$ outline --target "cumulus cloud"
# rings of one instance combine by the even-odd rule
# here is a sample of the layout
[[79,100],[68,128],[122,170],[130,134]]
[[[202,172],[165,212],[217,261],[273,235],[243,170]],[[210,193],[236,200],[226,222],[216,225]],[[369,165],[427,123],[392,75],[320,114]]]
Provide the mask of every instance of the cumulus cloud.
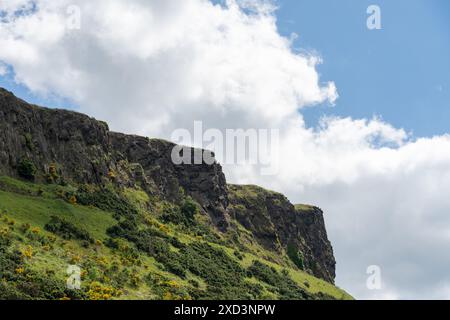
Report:
[[[289,198],[297,202],[306,202],[318,204],[326,213],[328,231],[334,245],[338,263],[338,284],[350,284],[352,293],[361,298],[450,298],[444,289],[450,279],[447,272],[450,261],[445,253],[450,249],[450,223],[448,215],[450,200],[443,194],[450,186],[450,137],[444,136],[430,139],[421,139],[404,143],[402,147],[377,149],[369,144],[341,152],[337,150],[347,148],[347,143],[342,141],[334,145],[335,151],[325,146],[313,139],[312,148],[305,153],[295,152],[296,161],[283,163],[282,172],[283,180],[279,188],[288,194]],[[371,264],[381,267],[382,291],[369,291],[366,286],[367,275],[366,270]]]
[[7,66],[6,64],[0,62],[0,76],[4,76],[7,75],[8,71]]
[[[316,57],[292,54],[290,41],[280,36],[276,30],[275,19],[267,2],[244,1],[245,7],[252,9],[250,14],[242,12],[239,2],[229,0],[226,6],[214,5],[205,0],[165,1],[76,1],[81,10],[81,30],[66,30],[67,8],[74,1],[55,1],[42,0],[35,1],[37,9],[31,14],[10,16],[0,31],[0,59],[14,66],[17,80],[36,92],[46,93],[51,92],[75,99],[82,110],[111,121],[113,127],[119,130],[138,128],[139,133],[151,135],[167,134],[177,126],[186,125],[194,117],[207,121],[215,128],[222,122],[216,114],[228,119],[228,124],[247,126],[280,124],[285,117],[294,115],[298,108],[327,100],[333,102],[338,96],[333,82],[321,85],[315,67],[319,61]],[[184,110],[188,110],[192,117],[186,117]]]
[[[403,130],[395,128],[379,119],[324,118],[318,127],[310,128],[306,126],[301,115],[301,108],[325,102],[333,105],[338,97],[335,83],[322,83],[316,68],[321,59],[313,54],[297,53],[292,49],[291,40],[280,35],[276,26],[276,11],[271,1],[245,0],[214,4],[205,0],[106,0],[88,1],[14,0],[0,3],[0,61],[12,67],[16,80],[38,94],[54,94],[75,100],[81,111],[108,121],[114,130],[168,138],[175,128],[192,128],[194,120],[202,120],[206,128],[275,128],[280,130],[279,171],[276,176],[262,176],[256,168],[249,166],[224,166],[230,181],[241,183],[258,183],[266,187],[285,192],[293,202],[307,202],[319,205],[325,210],[330,237],[334,245],[338,263],[338,284],[360,298],[394,298],[449,297],[450,281],[446,269],[450,267],[450,259],[444,258],[450,244],[447,213],[450,203],[443,194],[450,184],[450,138],[446,136],[416,140]],[[380,265],[382,272],[384,290],[373,292],[365,288],[368,265]],[[80,29],[68,29],[68,6],[75,4],[79,6],[81,14]]]

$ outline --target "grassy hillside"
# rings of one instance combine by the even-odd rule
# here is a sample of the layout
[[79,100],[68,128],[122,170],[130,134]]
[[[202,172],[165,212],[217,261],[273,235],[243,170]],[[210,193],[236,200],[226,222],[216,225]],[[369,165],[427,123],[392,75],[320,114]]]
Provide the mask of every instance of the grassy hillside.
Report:
[[[187,196],[177,204],[167,202],[135,189],[116,189],[110,185],[102,189],[90,185],[74,187],[51,184],[35,184],[0,176],[0,299],[345,299],[352,299],[349,295],[335,286],[299,270],[286,258],[275,254],[259,246],[245,228],[237,224],[225,234],[215,231],[207,217],[200,214],[196,203]],[[68,265],[78,265],[81,269],[81,290],[69,290],[66,286]]]

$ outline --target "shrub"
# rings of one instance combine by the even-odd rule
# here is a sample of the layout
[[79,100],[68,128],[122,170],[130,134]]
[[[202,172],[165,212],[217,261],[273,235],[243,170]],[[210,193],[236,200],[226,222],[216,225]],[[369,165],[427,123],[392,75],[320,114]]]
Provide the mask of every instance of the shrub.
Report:
[[22,233],[26,233],[29,229],[30,231],[31,225],[28,223],[25,223],[21,224],[20,228],[19,228]]
[[281,273],[281,274],[275,269],[264,264],[259,261],[255,260],[251,266],[247,269],[248,276],[254,277],[259,280],[268,284],[271,286],[271,291],[279,295],[281,299],[286,300],[297,300],[314,299],[314,296],[307,293],[292,280],[287,272]]
[[165,277],[160,275],[150,273],[147,275],[145,280],[154,293],[161,299],[170,300],[188,300],[192,298],[187,291],[183,287],[179,286],[176,282]]
[[173,223],[179,225],[191,226],[195,225],[195,215],[198,211],[197,205],[191,198],[187,198],[180,207],[172,207],[166,208],[165,212],[161,218],[163,222],[168,223]]
[[193,279],[190,279],[188,282],[189,284],[195,288],[199,288],[200,286],[199,282]]
[[69,199],[69,203],[73,205],[76,205],[77,203],[77,199],[75,195],[72,195]]
[[100,189],[92,189],[85,185],[80,187],[75,194],[78,204],[89,206],[89,205],[94,206],[102,210],[107,211],[111,211],[115,213],[115,217],[118,221],[121,218],[130,219],[134,219],[138,212],[136,208],[123,197],[118,194],[113,190],[108,188]]
[[114,287],[106,286],[98,282],[93,282],[89,285],[89,289],[87,293],[90,300],[109,300],[115,297],[117,297],[123,294],[123,292],[122,291],[115,288]]
[[19,176],[27,180],[34,181],[37,170],[34,164],[31,160],[27,159],[22,159],[19,163],[17,167],[17,169]]
[[[70,290],[66,288],[65,281],[56,279],[50,274],[44,272],[40,272],[28,270],[23,267],[23,257],[21,252],[10,248],[8,244],[0,242],[0,300],[23,300],[27,299],[48,300],[52,300],[61,299],[65,297],[71,299],[85,299],[86,296],[83,290]],[[23,252],[28,256],[32,255],[32,247],[26,247]]]
[[33,254],[33,250],[32,246],[28,245],[26,248],[22,249],[21,254],[22,252],[22,257],[24,258],[28,258],[28,259],[32,258]]
[[176,253],[170,251],[169,243],[172,243],[182,248],[182,243],[175,241],[164,233],[157,229],[152,228],[148,228],[144,230],[139,230],[135,221],[124,220],[117,225],[112,227],[107,230],[107,234],[112,238],[108,240],[107,245],[113,248],[120,250],[120,242],[116,238],[123,238],[135,244],[137,249],[155,258],[159,262],[163,264],[167,270],[181,277],[185,277],[185,268],[180,262]]
[[57,167],[58,166],[54,163],[53,163],[49,165],[48,172],[46,176],[47,182],[50,183],[55,183],[60,180],[59,177]]
[[197,299],[254,299],[259,297],[254,288],[250,283],[245,281],[246,272],[236,261],[226,254],[224,250],[215,248],[208,244],[204,243],[194,243],[181,250],[179,259],[191,273],[201,278],[206,282],[207,286],[206,291],[193,290],[192,295]]
[[95,242],[88,232],[57,216],[52,216],[50,222],[45,225],[46,230],[60,236],[61,237],[66,240],[75,239],[88,241],[91,243]]
[[189,197],[184,201],[184,202],[180,209],[182,214],[185,216],[188,221],[193,221],[194,219],[195,214],[198,212],[198,208],[196,203]]
[[[7,246],[11,244],[11,238],[9,230],[5,228],[1,228],[3,229],[0,229],[0,248],[4,246]],[[0,252],[1,254],[1,250]]]
[[236,249],[233,253],[236,258],[242,261],[244,258],[243,254],[237,250]]

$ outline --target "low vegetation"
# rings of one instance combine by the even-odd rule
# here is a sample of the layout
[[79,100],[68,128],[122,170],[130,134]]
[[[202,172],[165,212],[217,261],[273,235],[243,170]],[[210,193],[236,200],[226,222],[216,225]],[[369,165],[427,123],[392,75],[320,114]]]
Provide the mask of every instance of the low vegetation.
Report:
[[34,181],[37,169],[36,168],[34,164],[30,159],[25,158],[19,161],[17,168],[17,171],[20,177],[30,181]]
[[[36,184],[27,178],[23,181],[0,177],[0,299],[87,299],[98,300],[121,299],[165,299],[169,300],[214,299],[351,299],[345,292],[326,282],[313,277],[286,264],[276,263],[276,257],[253,242],[244,231],[226,234],[221,234],[213,229],[194,200],[186,197],[176,204],[142,195],[142,191],[131,189],[120,190],[111,186],[99,187],[87,185],[77,187],[52,183]],[[69,276],[66,270],[71,264],[80,267],[81,290],[69,290],[66,283]],[[290,252],[291,259],[300,266],[301,255]]]
[[88,232],[74,225],[70,222],[64,219],[57,216],[52,216],[50,222],[44,226],[46,230],[55,234],[66,240],[75,239],[86,241],[93,243],[94,241]]

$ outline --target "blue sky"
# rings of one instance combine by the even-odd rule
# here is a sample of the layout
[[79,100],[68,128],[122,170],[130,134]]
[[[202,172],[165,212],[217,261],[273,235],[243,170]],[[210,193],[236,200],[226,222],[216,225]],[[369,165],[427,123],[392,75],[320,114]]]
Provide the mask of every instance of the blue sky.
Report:
[[[280,0],[278,16],[280,32],[287,35],[295,31],[299,36],[295,46],[318,51],[324,61],[319,70],[324,80],[335,80],[340,96],[334,109],[327,106],[302,111],[310,125],[324,114],[365,118],[377,115],[397,127],[402,127],[418,136],[429,136],[449,132],[450,104],[450,0],[338,0]],[[382,30],[368,30],[366,26],[366,9],[371,4],[380,5],[382,17]]]
[[[448,121],[450,117],[450,20],[450,2],[446,0],[398,0],[394,1],[382,0],[371,1],[365,0],[278,0],[279,10],[277,14],[280,32],[287,36],[296,32],[299,36],[295,43],[295,47],[318,52],[325,62],[318,68],[323,81],[335,81],[340,95],[335,107],[324,105],[302,111],[309,125],[314,125],[321,116],[326,115],[350,116],[354,118],[370,118],[375,115],[397,127],[401,127],[417,136],[432,136],[449,132]],[[67,100],[56,97],[40,97],[34,95],[8,77],[0,77],[0,85],[13,91],[19,96],[37,104],[73,108],[78,107]],[[380,5],[382,16],[382,30],[368,30],[366,26],[366,9],[371,4]]]

